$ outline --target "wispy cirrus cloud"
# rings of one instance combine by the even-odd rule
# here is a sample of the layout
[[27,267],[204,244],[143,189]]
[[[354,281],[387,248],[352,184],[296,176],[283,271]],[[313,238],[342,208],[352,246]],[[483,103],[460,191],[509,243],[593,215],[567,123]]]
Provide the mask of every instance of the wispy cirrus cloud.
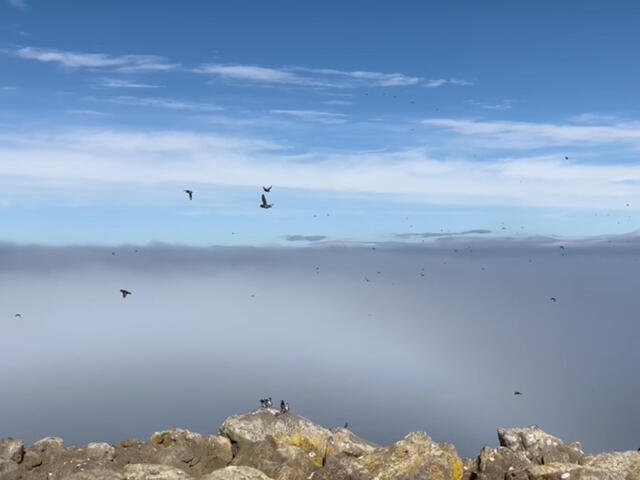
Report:
[[472,85],[471,81],[452,79],[425,80],[420,77],[407,75],[402,73],[387,73],[358,70],[350,71],[335,69],[302,67],[298,66],[277,68],[252,65],[228,64],[203,64],[196,68],[195,72],[208,75],[229,81],[235,81],[253,84],[268,84],[313,87],[342,88],[369,87],[401,87],[412,86],[421,84],[428,87],[438,87],[446,84],[457,85]]
[[310,110],[289,110],[273,109],[271,113],[293,117],[301,119],[313,121],[330,124],[335,124],[344,123],[347,121],[348,115],[340,113]]
[[310,242],[315,242],[324,240],[328,237],[324,235],[285,235],[284,239],[291,242],[305,241]]
[[480,235],[487,234],[491,233],[491,230],[481,229],[475,229],[471,230],[463,231],[459,232],[435,233],[436,232],[416,233],[412,232],[408,233],[401,233],[393,235],[398,238],[404,239],[417,238],[429,238],[450,237],[455,236],[476,235]]
[[640,122],[617,122],[608,124],[590,125],[566,123],[562,124],[506,121],[488,121],[441,118],[432,118],[420,122],[427,127],[447,131],[480,141],[501,149],[510,148],[521,149],[550,147],[554,146],[609,145],[614,144],[640,147]]
[[486,103],[475,100],[469,100],[468,103],[477,107],[487,110],[509,110],[512,108],[514,101],[510,99],[505,99],[497,103]]
[[180,64],[170,63],[165,57],[154,55],[123,55],[117,56],[101,53],[91,53],[77,52],[31,47],[25,47],[15,50],[14,54],[20,58],[47,63],[54,63],[67,68],[106,69],[127,73],[160,72],[176,70]]
[[455,79],[449,79],[440,78],[436,79],[430,79],[423,82],[422,83],[423,86],[429,88],[436,88],[441,87],[446,85],[465,86],[469,86],[473,85],[473,82],[465,80]]
[[260,138],[171,131],[99,130],[74,129],[63,131],[0,133],[0,158],[10,158],[11,162],[0,162],[0,178],[10,178],[12,183],[31,181],[62,186],[71,179],[82,183],[90,193],[95,182],[122,182],[126,184],[151,185],[166,182],[215,184],[240,187],[261,185],[266,177],[280,188],[313,191],[329,191],[384,196],[379,198],[405,198],[432,204],[594,208],[619,207],[623,201],[640,206],[640,165],[597,163],[582,164],[558,159],[558,154],[533,157],[528,156],[486,159],[482,161],[460,158],[434,157],[423,148],[369,152],[311,150],[301,154],[286,146]]
[[135,89],[144,88],[161,88],[161,85],[156,85],[148,84],[133,82],[128,80],[107,78],[100,79],[99,85],[103,87],[112,88],[131,88]]
[[7,0],[7,3],[12,6],[16,8],[21,9],[23,10],[27,8],[27,4],[26,0]]
[[217,105],[206,103],[194,103],[186,101],[167,98],[141,97],[128,96],[119,96],[105,99],[103,100],[124,105],[161,108],[173,110],[206,111],[210,112],[223,110],[223,108]]

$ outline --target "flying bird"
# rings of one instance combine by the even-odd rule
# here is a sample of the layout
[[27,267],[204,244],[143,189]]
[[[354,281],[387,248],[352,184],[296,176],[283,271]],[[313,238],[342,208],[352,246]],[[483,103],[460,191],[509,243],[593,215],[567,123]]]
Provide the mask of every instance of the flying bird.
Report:
[[364,278],[366,282],[371,282],[369,281],[371,280],[366,277],[364,277]]
[[564,157],[566,161],[567,160],[570,158],[567,156]]
[[184,192],[188,194],[189,200],[192,200],[193,195],[193,191],[188,189],[185,189]]
[[553,302],[555,302],[558,300],[554,297],[552,297],[549,299]]
[[13,316],[16,318],[22,318],[22,315],[19,313],[17,313]]
[[272,188],[272,186],[266,187],[263,186],[264,193],[265,192],[270,192]]
[[124,289],[120,289],[120,291],[122,295],[123,298],[126,298],[128,294],[129,296],[131,293],[131,292]]
[[268,203],[264,194],[262,194],[261,198],[262,202],[260,206],[260,207],[264,209],[268,209],[272,207],[274,205]]
[[514,395],[523,395],[521,392],[517,391],[516,392],[515,390]]

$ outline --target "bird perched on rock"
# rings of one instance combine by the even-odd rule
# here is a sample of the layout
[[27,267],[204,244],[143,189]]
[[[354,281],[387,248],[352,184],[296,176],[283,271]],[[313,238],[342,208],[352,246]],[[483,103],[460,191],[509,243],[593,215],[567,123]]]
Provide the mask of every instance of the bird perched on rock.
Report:
[[289,404],[283,400],[281,400],[280,409],[280,414],[283,414],[288,412],[289,410]]
[[123,298],[126,298],[129,294],[130,296],[131,292],[124,289],[120,289],[120,293],[121,292]]
[[264,194],[262,194],[261,198],[262,202],[260,206],[261,208],[266,209],[272,208],[273,204],[268,204],[266,198]]
[[261,399],[260,401],[262,409],[263,408],[270,408],[272,405],[272,400],[270,396],[269,398]]
[[272,187],[273,186],[265,187],[263,185],[263,188],[264,192],[268,192],[267,193],[271,191]]
[[188,189],[185,189],[184,192],[188,194],[189,200],[192,200],[193,195],[193,191]]
[[516,392],[515,390],[514,395],[523,395],[521,392],[517,391]]
[[348,427],[348,422],[346,422],[345,421],[344,426],[343,428],[347,429]]

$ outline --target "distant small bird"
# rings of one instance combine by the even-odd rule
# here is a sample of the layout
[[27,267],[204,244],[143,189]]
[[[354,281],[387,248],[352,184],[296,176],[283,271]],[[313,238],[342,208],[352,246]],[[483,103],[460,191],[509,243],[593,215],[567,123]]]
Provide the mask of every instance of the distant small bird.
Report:
[[366,282],[371,282],[369,281],[371,280],[366,277],[364,277],[364,278]]
[[552,297],[549,299],[553,302],[555,302],[558,300],[554,297]]
[[280,413],[283,414],[288,412],[289,410],[289,404],[283,400],[281,400],[280,409]]
[[514,395],[523,395],[521,392],[517,391],[516,392],[515,390]]
[[559,248],[563,250],[565,250],[565,248],[562,244]]
[[348,422],[346,422],[345,421],[344,426],[343,428],[347,429],[348,427]]
[[267,400],[266,398],[266,405],[269,409],[272,405],[272,398],[270,397],[269,396]]
[[260,401],[262,409],[263,408],[270,408],[272,405],[272,400],[270,396],[269,398],[261,399]]
[[266,209],[272,208],[273,204],[268,204],[266,198],[264,194],[262,194],[261,198],[262,202],[260,206],[261,208]]
[[129,296],[131,293],[131,292],[124,289],[120,289],[120,291],[122,295],[123,298],[126,298],[128,294]]
[[192,200],[193,195],[193,191],[188,189],[185,189],[184,192],[188,194],[189,200]]
[[566,161],[567,160],[570,158],[567,156],[564,157]]
[[115,254],[115,252],[111,252],[111,255],[114,256]]
[[264,193],[265,192],[270,192],[272,188],[272,186],[266,187],[263,186]]
[[19,313],[17,313],[13,316],[16,318],[22,318],[22,315]]

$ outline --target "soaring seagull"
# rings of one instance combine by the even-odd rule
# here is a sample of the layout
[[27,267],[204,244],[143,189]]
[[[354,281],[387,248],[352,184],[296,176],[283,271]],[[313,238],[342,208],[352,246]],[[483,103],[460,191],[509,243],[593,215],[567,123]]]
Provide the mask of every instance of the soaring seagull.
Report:
[[22,318],[22,315],[19,313],[17,313],[13,316],[16,318]]
[[264,209],[268,209],[272,207],[274,205],[268,203],[264,194],[262,194],[261,197],[262,202],[260,206],[260,207]]
[[521,392],[517,391],[516,392],[515,390],[514,395],[523,395]]
[[189,200],[192,200],[193,195],[193,191],[188,189],[185,189],[184,192],[188,194]]
[[126,298],[128,294],[129,296],[131,293],[131,292],[124,289],[120,289],[120,291],[122,295],[123,298]]
[[268,192],[267,193],[271,191],[272,187],[273,186],[265,187],[263,185],[263,188],[264,192]]

